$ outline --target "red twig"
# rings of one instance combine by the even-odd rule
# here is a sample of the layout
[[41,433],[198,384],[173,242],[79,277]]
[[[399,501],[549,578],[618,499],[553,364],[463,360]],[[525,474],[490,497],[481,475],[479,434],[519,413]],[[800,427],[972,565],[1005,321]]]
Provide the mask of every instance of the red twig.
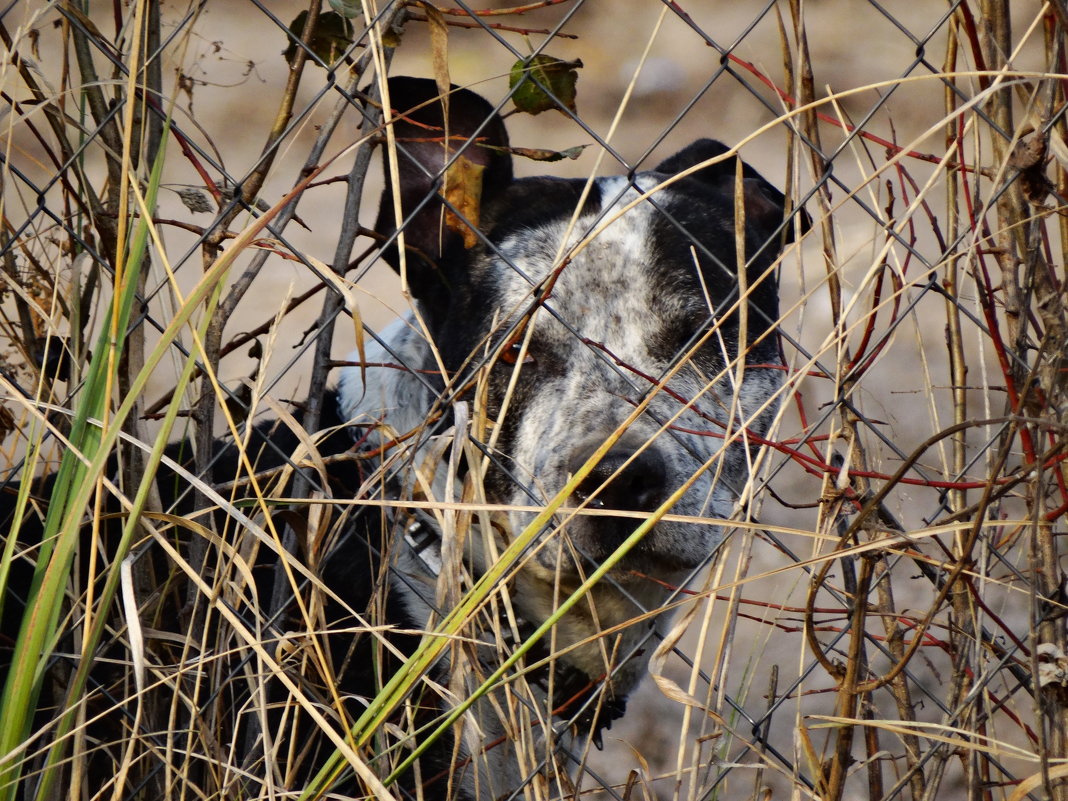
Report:
[[[817,111],[816,116],[822,121],[851,133],[857,133],[860,137],[876,143],[886,148],[888,152],[896,155],[903,154],[909,157],[935,164],[941,164],[944,159],[932,154],[927,154],[912,150],[906,150],[890,141],[864,130],[860,130],[833,117]],[[780,88],[751,63],[744,60],[731,53],[727,53],[726,58],[749,72],[761,82],[773,91],[791,108],[797,108],[797,102],[795,98]],[[967,165],[962,161],[954,165],[967,172],[974,172],[975,168]]]
[[[767,439],[745,427],[734,434],[734,438],[743,437],[753,444],[770,448],[787,455],[813,476],[821,476],[827,473],[839,474],[843,469],[826,463],[822,459],[811,457],[797,449],[788,446],[785,442]],[[900,476],[895,479],[902,484],[938,489],[981,489],[991,485],[991,481],[943,481]],[[659,390],[688,408],[702,419],[721,429],[725,429],[725,424],[694,406],[692,402],[667,386],[659,385]],[[656,386],[658,381],[617,357],[601,343],[583,337],[583,343],[600,350],[613,359],[614,363]],[[724,439],[727,435],[722,431],[694,429],[677,425],[670,425],[671,430],[696,436]],[[850,475],[885,481],[894,480],[894,476],[873,471],[848,469]],[[1013,475],[993,480],[993,486],[1010,484],[1018,480]],[[1049,459],[1045,466],[1052,466],[1068,458],[1062,455]],[[984,421],[973,421],[967,425],[981,425]],[[1032,448],[1029,464],[1035,463]],[[1026,429],[1021,428],[1021,434],[1027,434]],[[746,369],[754,369],[754,364]]]
[[561,4],[571,0],[540,0],[524,5],[499,9],[474,9],[470,12],[460,8],[437,8],[438,12],[445,15],[462,16],[475,16],[479,17],[490,16],[497,16],[520,15],[547,7]]
[[[498,23],[476,22],[467,22],[455,20],[444,20],[445,26],[467,29],[480,29],[487,28],[523,34],[551,35],[558,38],[579,39],[577,35],[544,29],[522,28]],[[422,14],[410,12],[409,17],[413,21],[427,22],[427,17]]]

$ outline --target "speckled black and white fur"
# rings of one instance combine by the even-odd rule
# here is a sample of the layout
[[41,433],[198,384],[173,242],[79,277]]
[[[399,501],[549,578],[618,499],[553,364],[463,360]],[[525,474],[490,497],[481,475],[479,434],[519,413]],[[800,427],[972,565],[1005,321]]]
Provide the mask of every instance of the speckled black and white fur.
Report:
[[[484,491],[493,503],[530,507],[551,500],[625,420],[633,420],[537,539],[509,594],[518,614],[537,626],[595,566],[611,555],[641,521],[634,513],[652,512],[690,481],[670,510],[674,516],[728,518],[738,509],[760,437],[765,433],[783,377],[774,328],[778,303],[773,267],[784,241],[784,197],[747,165],[741,177],[748,269],[740,282],[735,243],[736,161],[718,141],[698,140],[651,171],[586,181],[549,178],[514,179],[503,124],[486,101],[462,89],[450,97],[449,134],[468,160],[484,168],[479,223],[467,240],[443,219],[442,204],[432,187],[446,157],[440,145],[426,143],[427,131],[443,127],[434,82],[403,78],[390,81],[391,105],[396,110],[420,109],[396,123],[400,218],[406,219],[404,273],[416,302],[414,311],[391,325],[364,352],[366,364],[403,364],[409,371],[374,366],[345,368],[338,388],[341,417],[355,424],[385,423],[393,433],[419,431],[443,398],[466,399],[493,421]],[[645,671],[650,623],[632,624],[635,618],[662,605],[669,590],[706,562],[724,534],[710,523],[660,522],[624,557],[601,584],[556,626],[555,648],[566,651],[556,668],[594,680],[609,675],[607,697],[617,710]],[[454,758],[464,767],[452,789],[462,797],[494,799],[522,788],[530,769],[508,744],[482,749],[510,733],[488,708],[475,709],[478,726],[470,726]],[[408,585],[394,588],[415,620],[429,617],[432,601]],[[376,229],[391,242],[398,220],[392,191],[386,190]],[[513,511],[493,544],[498,549],[530,523],[535,511]],[[476,575],[486,567],[486,547],[468,546],[468,569]],[[427,572],[420,558],[395,553],[402,573]],[[426,438],[412,440],[417,462],[431,449]],[[384,253],[398,269],[403,261],[393,246]],[[579,505],[602,514],[568,516]],[[669,616],[660,614],[652,625],[662,630]],[[610,643],[601,634],[609,629],[620,632]]]

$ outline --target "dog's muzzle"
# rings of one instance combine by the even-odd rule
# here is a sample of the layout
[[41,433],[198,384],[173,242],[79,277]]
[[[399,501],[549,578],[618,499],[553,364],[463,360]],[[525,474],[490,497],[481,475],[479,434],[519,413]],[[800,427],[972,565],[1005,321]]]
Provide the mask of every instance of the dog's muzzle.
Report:
[[[608,451],[583,480],[574,493],[575,501],[586,503],[587,508],[629,511],[652,511],[659,507],[667,497],[666,466],[663,458],[654,446],[650,445],[641,450],[621,440]],[[576,448],[569,460],[569,470],[573,475],[590,459],[601,443],[589,442]]]

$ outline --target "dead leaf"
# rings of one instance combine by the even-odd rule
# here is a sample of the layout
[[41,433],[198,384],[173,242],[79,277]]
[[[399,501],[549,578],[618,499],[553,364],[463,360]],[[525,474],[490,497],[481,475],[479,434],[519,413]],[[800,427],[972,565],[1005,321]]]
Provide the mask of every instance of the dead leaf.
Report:
[[1022,170],[1031,169],[1041,164],[1045,158],[1046,147],[1044,137],[1037,135],[1021,138],[1015,146],[1009,158],[1009,166]]
[[1047,160],[1047,139],[1042,135],[1035,133],[1018,141],[1008,159],[1009,167],[1021,170],[1018,179],[1025,198],[1033,205],[1041,205],[1053,188],[1045,172]]
[[449,98],[451,87],[448,56],[448,28],[443,15],[437,8],[428,2],[422,2],[418,4],[425,10],[430,31],[432,66],[435,81],[441,100],[445,120],[449,120]]
[[195,213],[213,212],[216,209],[209,199],[206,193],[194,187],[189,186],[175,190],[182,202],[190,212]]
[[581,145],[558,151],[536,148],[510,147],[501,147],[482,144],[483,148],[500,152],[505,152],[517,156],[537,161],[553,162],[565,159],[577,159],[588,145]]
[[460,155],[446,171],[442,196],[458,211],[462,218],[450,210],[445,211],[445,225],[462,236],[465,248],[470,248],[476,245],[479,240],[475,230],[479,223],[481,198],[485,165],[476,163]]

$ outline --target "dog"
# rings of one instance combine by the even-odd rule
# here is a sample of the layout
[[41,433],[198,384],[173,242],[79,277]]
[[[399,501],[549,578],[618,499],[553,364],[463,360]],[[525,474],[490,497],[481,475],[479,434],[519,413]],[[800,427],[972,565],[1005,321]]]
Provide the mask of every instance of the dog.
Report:
[[[323,407],[320,433],[302,436],[281,425],[258,424],[247,447],[260,471],[280,467],[315,441],[323,494],[343,501],[321,559],[304,552],[321,581],[304,590],[318,596],[336,694],[318,693],[336,720],[352,722],[433,630],[509,554],[509,567],[456,640],[436,651],[422,683],[379,738],[373,774],[399,773],[398,787],[416,797],[480,801],[524,794],[532,782],[553,793],[567,790],[572,770],[566,756],[618,720],[670,618],[664,602],[710,559],[725,534],[710,519],[730,518],[748,499],[749,476],[777,404],[784,372],[774,331],[779,307],[774,265],[793,232],[783,195],[718,141],[699,140],[647,171],[596,179],[516,178],[504,121],[488,100],[455,86],[444,100],[433,80],[400,77],[387,82],[392,134],[383,150],[387,178],[374,231],[413,300],[412,310],[351,356]],[[284,773],[299,785],[318,780],[334,746],[326,741],[315,756],[304,748],[302,769]],[[330,792],[365,794],[367,775],[340,771]],[[238,471],[235,448],[220,442],[217,477]],[[160,485],[180,485],[180,469],[164,466]],[[320,725],[288,723],[311,743]],[[393,632],[388,643],[368,633],[368,621]],[[285,689],[274,683],[272,709],[286,708]],[[458,705],[465,709],[448,727],[440,723]],[[468,502],[480,511],[449,511],[456,502]],[[230,741],[240,742],[241,721],[231,724]],[[193,514],[186,498],[177,511]],[[265,753],[262,739],[249,753]]]

